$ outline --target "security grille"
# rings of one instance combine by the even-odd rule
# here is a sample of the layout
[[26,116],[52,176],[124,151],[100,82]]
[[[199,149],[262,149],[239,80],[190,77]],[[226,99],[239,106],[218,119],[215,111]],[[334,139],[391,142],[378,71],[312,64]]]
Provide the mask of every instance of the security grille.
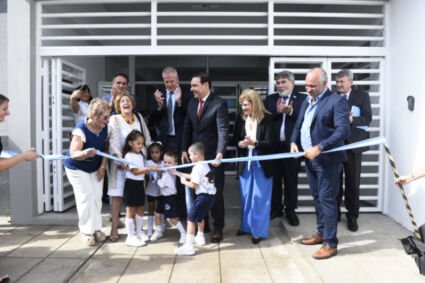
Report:
[[[274,79],[275,74],[283,70],[288,70],[294,73],[296,82],[296,90],[300,92],[305,92],[304,81],[307,72],[314,67],[321,67],[326,70],[330,79],[328,83],[329,87],[334,91],[335,81],[335,74],[343,68],[352,70],[354,74],[354,82],[353,87],[369,92],[372,106],[373,120],[368,130],[372,138],[383,134],[383,129],[381,121],[383,119],[381,110],[382,104],[383,59],[377,58],[271,58],[269,73],[269,89],[274,90]],[[382,152],[378,146],[374,146],[368,151],[363,154],[360,193],[360,211],[381,211],[382,195],[382,188],[379,176],[382,176],[382,169],[379,165],[381,164]],[[302,167],[299,177],[299,184],[298,188],[299,196],[299,206],[298,211],[314,211],[314,206],[307,180],[304,165],[302,161]]]
[[125,1],[111,0],[39,1],[38,3],[40,47],[93,46],[140,46],[153,52],[152,47],[165,46],[240,46],[240,48],[228,49],[227,53],[239,53],[241,49],[249,47],[250,52],[265,52],[265,47],[301,46],[366,47],[384,47],[385,1],[291,1],[287,0],[237,1],[219,1],[129,0]]
[[[74,127],[74,119],[69,103],[70,95],[75,88],[85,82],[86,75],[84,70],[70,63],[64,61],[58,58],[44,59],[42,63],[43,72],[42,81],[42,96],[39,100],[39,109],[42,114],[42,123],[39,124],[39,134],[41,138],[37,146],[37,151],[46,154],[59,154],[66,155],[70,144],[70,134]],[[72,187],[66,177],[62,160],[54,161],[42,161],[42,166],[37,166],[38,175],[43,177],[38,185],[38,211],[52,211],[61,212],[75,205],[75,201]]]

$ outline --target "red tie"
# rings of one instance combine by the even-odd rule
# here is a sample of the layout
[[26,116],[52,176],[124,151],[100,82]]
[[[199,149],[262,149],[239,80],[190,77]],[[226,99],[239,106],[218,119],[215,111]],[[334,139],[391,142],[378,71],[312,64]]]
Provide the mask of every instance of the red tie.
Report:
[[199,101],[199,106],[197,115],[198,119],[199,121],[202,115],[203,105],[204,102],[201,98]]

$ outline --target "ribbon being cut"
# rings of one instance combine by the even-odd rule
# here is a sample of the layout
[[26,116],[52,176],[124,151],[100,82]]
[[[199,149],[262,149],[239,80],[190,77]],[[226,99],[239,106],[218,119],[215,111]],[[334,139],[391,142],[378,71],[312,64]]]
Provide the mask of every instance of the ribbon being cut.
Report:
[[[249,157],[245,157],[227,158],[219,160],[206,160],[198,163],[212,163],[216,162],[223,163],[232,163],[250,161],[270,160],[290,158],[295,158],[304,156],[304,152],[298,152],[296,153],[281,153],[265,155],[261,155]],[[376,145],[385,144],[387,140],[382,136],[372,138],[354,143],[335,148],[331,150],[325,151],[322,154],[333,152],[340,151],[357,148],[372,146]],[[40,157],[47,161],[64,160],[70,158],[70,156],[57,154],[47,155],[40,154]],[[97,155],[105,157],[114,161],[120,162],[126,164],[131,164],[130,162],[124,159],[118,158],[112,155],[99,151],[97,151]],[[189,163],[170,167],[164,167],[160,169],[164,170],[186,168],[194,166],[194,163]],[[11,151],[2,151],[0,158],[9,158],[18,154],[18,153]]]

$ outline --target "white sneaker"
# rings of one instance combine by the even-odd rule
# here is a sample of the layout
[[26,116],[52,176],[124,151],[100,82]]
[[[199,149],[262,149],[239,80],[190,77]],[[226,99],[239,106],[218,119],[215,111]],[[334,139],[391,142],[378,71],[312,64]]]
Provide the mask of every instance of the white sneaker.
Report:
[[185,244],[186,240],[186,234],[182,234],[180,235],[179,244]]
[[150,241],[156,241],[161,238],[163,237],[163,233],[161,231],[155,230],[155,231],[150,239]]
[[193,246],[185,244],[175,250],[175,254],[180,255],[193,255],[195,254],[195,250]]
[[134,237],[127,236],[126,242],[125,242],[127,246],[138,247],[145,246],[146,244],[145,242],[137,237],[133,236]]
[[149,239],[153,234],[153,228],[149,228],[148,227],[147,232],[146,234]]
[[139,239],[140,239],[145,242],[146,242],[150,240],[150,236],[149,238],[143,231],[139,236],[138,234]]
[[199,246],[204,246],[206,244],[206,240],[204,235],[196,235],[194,239],[195,244],[197,244]]

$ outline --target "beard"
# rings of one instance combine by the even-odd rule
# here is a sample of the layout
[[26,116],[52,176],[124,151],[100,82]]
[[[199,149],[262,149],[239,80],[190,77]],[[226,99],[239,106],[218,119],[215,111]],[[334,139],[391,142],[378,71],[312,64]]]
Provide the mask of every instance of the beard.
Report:
[[291,91],[287,90],[278,90],[277,93],[278,91],[279,96],[290,96],[291,92],[292,94],[292,89]]

